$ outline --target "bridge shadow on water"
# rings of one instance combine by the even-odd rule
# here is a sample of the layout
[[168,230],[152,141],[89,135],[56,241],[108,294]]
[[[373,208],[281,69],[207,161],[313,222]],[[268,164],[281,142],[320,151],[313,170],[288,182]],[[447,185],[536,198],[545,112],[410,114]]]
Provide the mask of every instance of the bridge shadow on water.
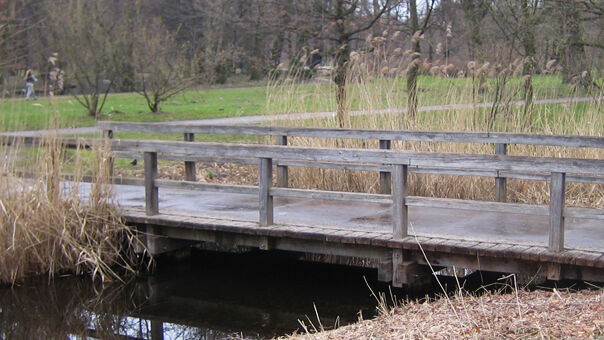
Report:
[[[19,287],[0,289],[0,339],[80,339],[84,338],[115,339],[212,339],[236,338],[257,339],[269,338],[302,330],[299,319],[312,329],[311,323],[318,328],[322,325],[327,329],[357,321],[361,316],[365,319],[375,316],[377,303],[367,284],[376,292],[385,292],[389,300],[392,292],[396,299],[419,299],[443,293],[436,281],[413,291],[392,288],[378,281],[376,270],[300,261],[292,254],[268,252],[251,252],[238,254],[220,253],[196,250],[184,262],[160,258],[154,275],[141,277],[126,284],[117,283],[93,284],[86,278],[60,278],[49,284],[44,278]],[[501,288],[500,274],[482,272],[472,274],[459,281],[466,291],[478,291],[482,285],[490,285],[491,289]],[[440,276],[440,280],[448,293],[454,292],[458,286],[456,278]]]

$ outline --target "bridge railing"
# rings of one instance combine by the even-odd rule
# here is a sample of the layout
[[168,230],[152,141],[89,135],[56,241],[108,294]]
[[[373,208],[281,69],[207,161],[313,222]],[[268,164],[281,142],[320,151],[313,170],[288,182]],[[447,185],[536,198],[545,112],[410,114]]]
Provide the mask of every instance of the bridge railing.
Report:
[[[509,145],[532,145],[604,149],[604,137],[596,137],[488,132],[448,132],[389,130],[368,130],[292,127],[213,125],[191,125],[168,123],[98,122],[105,137],[112,138],[115,132],[178,133],[183,135],[185,141],[195,141],[195,134],[249,135],[260,136],[274,136],[276,145],[288,145],[288,140],[295,137],[356,139],[379,141],[379,149],[390,150],[392,141],[408,141],[493,144],[495,155],[507,155]],[[474,175],[495,178],[495,201],[506,202],[508,178],[540,180],[548,179],[548,175],[534,172],[513,172],[506,169],[474,169]],[[391,191],[391,166],[376,164],[341,164],[338,169],[380,171],[380,193],[388,195]],[[288,187],[289,177],[289,166],[305,166],[333,168],[334,164],[323,165],[316,162],[311,165],[303,161],[279,158],[274,160],[277,172],[277,186]],[[195,181],[195,161],[225,161],[223,157],[211,158],[195,156],[185,160],[185,181]],[[449,168],[412,167],[407,170],[413,173],[458,175],[458,169]],[[571,175],[565,179],[570,182],[597,183],[604,184],[604,178],[591,177],[582,175]],[[226,160],[230,162],[249,163],[250,159]],[[140,157],[140,154],[127,154],[126,157]],[[162,158],[175,160],[169,154]]]
[[[112,150],[128,152],[144,152],[145,172],[146,212],[150,215],[159,214],[158,188],[165,187],[251,194],[257,194],[259,199],[259,225],[266,226],[274,224],[273,211],[273,198],[278,197],[365,201],[370,202],[392,202],[393,237],[400,240],[408,235],[408,207],[414,206],[500,212],[504,213],[548,216],[550,225],[548,247],[550,251],[559,252],[564,249],[564,218],[580,218],[604,220],[604,209],[564,207],[566,180],[570,174],[582,174],[588,176],[604,176],[604,160],[594,159],[542,158],[521,156],[479,155],[444,153],[411,152],[391,150],[343,149],[311,148],[279,146],[159,141],[129,140],[115,139],[111,143]],[[549,206],[468,200],[408,196],[408,179],[409,169],[414,166],[438,168],[455,168],[460,175],[476,176],[475,169],[480,168],[488,170],[501,169],[547,173],[545,180],[551,181]],[[332,164],[335,169],[344,164],[356,164],[361,163],[377,166],[389,165],[393,176],[392,194],[354,193],[273,187],[273,161],[278,158],[309,162],[318,162],[325,166]],[[157,164],[158,154],[170,154],[174,159],[183,160],[193,155],[208,157],[240,157],[255,160],[259,168],[258,186],[222,185],[185,181],[157,180]]]

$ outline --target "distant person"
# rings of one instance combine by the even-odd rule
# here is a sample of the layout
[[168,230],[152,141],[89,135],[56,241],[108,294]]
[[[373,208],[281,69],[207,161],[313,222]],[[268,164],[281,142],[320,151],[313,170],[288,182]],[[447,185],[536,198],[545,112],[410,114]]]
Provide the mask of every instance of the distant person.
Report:
[[38,99],[38,98],[35,93],[34,84],[37,80],[37,79],[33,74],[32,69],[27,69],[26,73],[24,78],[26,82],[26,91],[25,100],[30,100],[30,97],[33,97],[33,99]]

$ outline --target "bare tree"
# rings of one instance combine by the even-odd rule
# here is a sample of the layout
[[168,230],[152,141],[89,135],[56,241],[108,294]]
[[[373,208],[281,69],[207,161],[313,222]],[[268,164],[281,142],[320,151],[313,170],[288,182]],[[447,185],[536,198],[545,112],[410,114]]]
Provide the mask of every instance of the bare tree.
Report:
[[321,0],[315,0],[313,4],[315,11],[323,18],[329,22],[327,31],[318,34],[320,38],[329,40],[336,43],[330,54],[333,54],[336,63],[333,76],[333,80],[336,86],[336,110],[338,123],[340,127],[349,127],[348,107],[348,103],[346,95],[349,70],[349,64],[352,42],[357,39],[358,34],[372,28],[381,17],[385,13],[393,6],[396,0],[385,0],[369,17],[359,17],[360,9],[360,0],[335,0],[331,1]]
[[[548,8],[557,23],[556,49],[555,53],[559,60],[562,70],[563,82],[585,87],[596,85],[591,78],[591,72],[587,60],[586,48],[593,48],[601,51],[604,50],[604,45],[601,39],[601,32],[602,22],[604,18],[604,5],[601,1],[589,0],[578,0],[570,2],[561,0],[552,0],[547,2]],[[591,26],[596,23],[595,27],[600,27],[600,36],[591,41],[587,39],[583,27],[583,21]]]
[[145,18],[136,24],[135,39],[133,46],[132,62],[135,72],[137,92],[144,97],[151,112],[159,112],[161,103],[166,101],[170,98],[191,86],[194,78],[188,75],[185,60],[178,45],[175,41],[174,36],[162,26],[158,19]]
[[407,75],[407,90],[408,94],[407,107],[407,114],[410,119],[415,119],[417,112],[417,80],[421,63],[421,52],[420,41],[427,28],[436,0],[426,0],[426,10],[423,16],[421,25],[420,23],[416,0],[408,0],[408,4],[409,18],[408,23],[411,36],[411,52],[412,50],[411,62],[408,68]]
[[[523,57],[522,64],[523,86],[524,89],[523,98],[525,102],[524,109],[524,113],[525,119],[529,119],[532,111],[533,95],[533,90],[532,77],[536,70],[536,50],[535,33],[541,17],[541,0],[506,0],[502,1],[493,2],[490,7],[491,16],[514,50]],[[519,42],[520,49],[517,46],[516,42]]]
[[108,94],[120,77],[120,72],[125,64],[125,56],[130,46],[130,30],[123,26],[126,17],[124,12],[125,8],[118,10],[106,0],[58,0],[47,3],[47,8],[53,44],[66,64],[66,77],[74,81],[77,86],[74,96],[78,102],[86,108],[89,115],[98,117],[101,113]]

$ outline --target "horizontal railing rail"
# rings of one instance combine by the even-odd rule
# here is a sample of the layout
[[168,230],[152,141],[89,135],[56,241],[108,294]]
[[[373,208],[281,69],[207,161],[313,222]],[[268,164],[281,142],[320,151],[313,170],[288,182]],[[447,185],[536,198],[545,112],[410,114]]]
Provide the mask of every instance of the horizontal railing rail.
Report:
[[99,122],[98,126],[102,131],[123,132],[147,132],[170,133],[215,134],[242,135],[275,136],[354,139],[375,140],[441,142],[474,143],[512,144],[589,148],[604,148],[604,137],[575,136],[567,135],[547,135],[494,132],[446,132],[399,130],[371,130],[292,127],[254,126],[215,125],[187,125],[183,124],[110,122]]

